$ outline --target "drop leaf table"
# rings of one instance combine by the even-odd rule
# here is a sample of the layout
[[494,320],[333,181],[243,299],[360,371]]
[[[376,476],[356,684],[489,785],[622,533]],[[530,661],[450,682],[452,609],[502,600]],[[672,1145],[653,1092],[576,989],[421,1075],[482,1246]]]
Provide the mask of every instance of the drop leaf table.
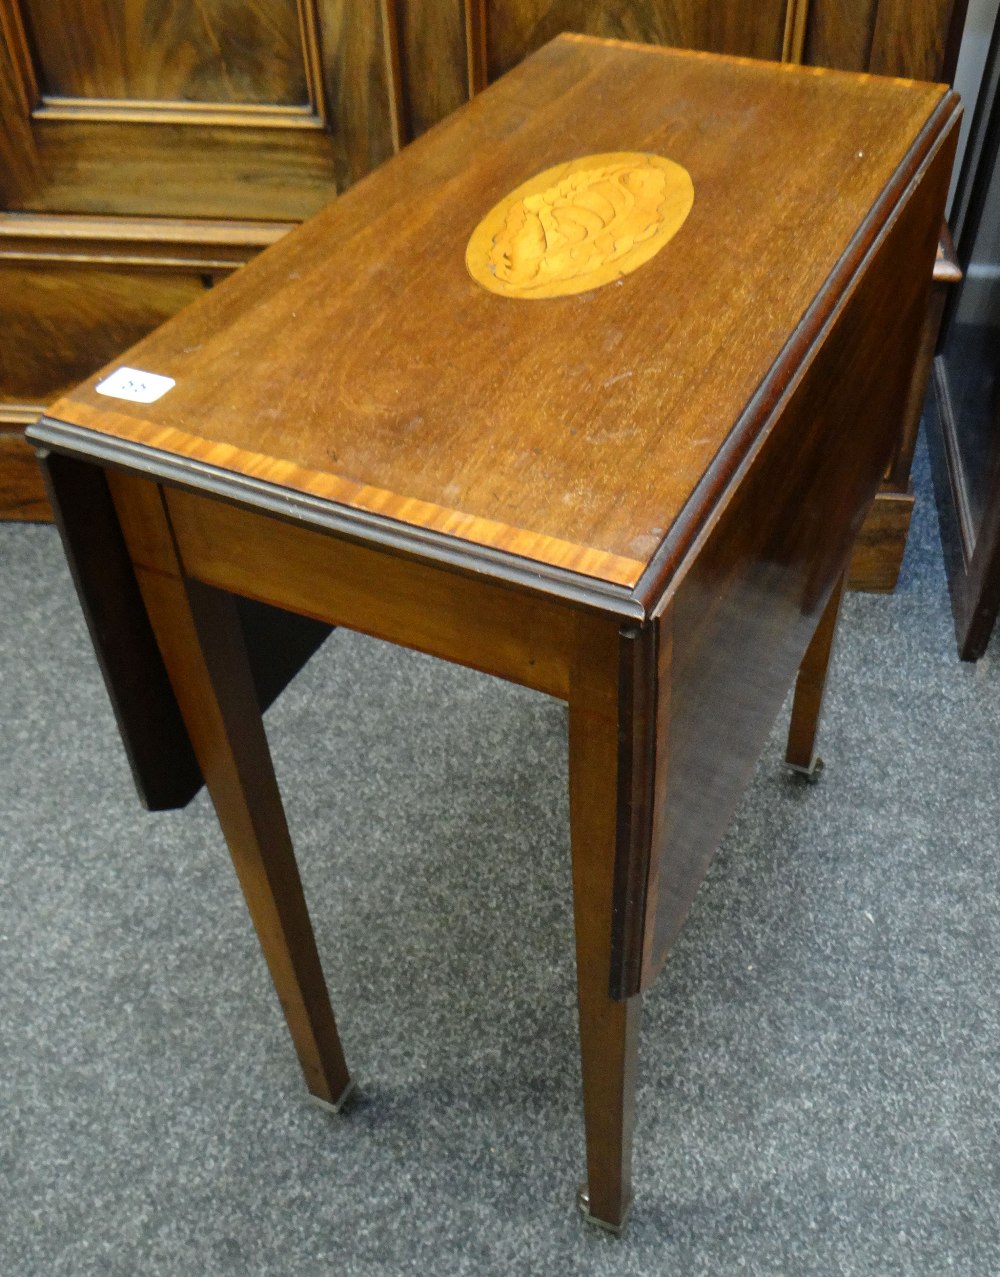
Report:
[[337,1107],[351,1087],[310,925],[262,725],[245,601],[369,634],[531,687],[568,702],[570,822],[587,1174],[580,1202],[591,1220],[620,1231],[630,1204],[631,1135],[641,994],[661,967],[796,674],[788,762],[814,773],[816,728],[845,565],[892,448],[926,308],[960,110],[946,87],[565,36],[552,42],[264,254],[56,404],[30,434],[45,466],[65,545],[141,790],[152,807],[183,802],[203,779],[210,791],[312,1095]]

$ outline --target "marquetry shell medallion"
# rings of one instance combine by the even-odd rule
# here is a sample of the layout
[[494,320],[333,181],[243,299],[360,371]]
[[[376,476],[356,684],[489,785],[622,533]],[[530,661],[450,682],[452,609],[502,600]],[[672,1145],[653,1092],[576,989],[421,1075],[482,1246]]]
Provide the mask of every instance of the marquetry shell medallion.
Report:
[[472,278],[489,291],[513,298],[538,299],[564,296],[588,291],[628,275],[656,255],[681,228],[693,204],[694,188],[689,172],[676,162],[655,154],[616,152],[586,156],[552,167],[528,180],[498,203],[477,226],[467,246],[466,263]]

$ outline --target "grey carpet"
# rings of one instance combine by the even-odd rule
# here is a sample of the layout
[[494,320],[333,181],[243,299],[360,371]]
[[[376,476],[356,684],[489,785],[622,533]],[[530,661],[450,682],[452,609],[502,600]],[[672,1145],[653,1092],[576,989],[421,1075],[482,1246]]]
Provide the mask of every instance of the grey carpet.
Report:
[[957,662],[923,451],[918,511],[900,586],[894,597],[850,597],[827,710],[822,784],[802,787],[782,774],[780,723],[663,976],[645,1002],[632,1228],[620,1243],[583,1226],[572,1205],[582,1154],[569,895],[564,709],[547,698],[346,633],[337,633],[268,715],[268,727],[345,1046],[364,1098],[350,1113],[333,1119],[310,1105],[209,804],[151,817],[139,809],[53,530],[0,527],[0,813],[0,1272],[1,1276],[328,1274],[993,1274],[1000,1273],[998,810],[1000,675],[997,647],[975,668]]

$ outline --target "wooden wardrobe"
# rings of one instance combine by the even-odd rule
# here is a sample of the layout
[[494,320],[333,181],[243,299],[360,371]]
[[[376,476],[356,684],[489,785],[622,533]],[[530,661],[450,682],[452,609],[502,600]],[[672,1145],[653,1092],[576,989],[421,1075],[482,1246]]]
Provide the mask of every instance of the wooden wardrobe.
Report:
[[[750,56],[928,79],[951,79],[968,0],[0,0],[0,518],[44,519],[52,517],[23,431],[46,404],[185,305],[554,35],[569,30]],[[854,583],[892,589],[909,522],[908,481],[913,429],[909,429],[864,536]]]

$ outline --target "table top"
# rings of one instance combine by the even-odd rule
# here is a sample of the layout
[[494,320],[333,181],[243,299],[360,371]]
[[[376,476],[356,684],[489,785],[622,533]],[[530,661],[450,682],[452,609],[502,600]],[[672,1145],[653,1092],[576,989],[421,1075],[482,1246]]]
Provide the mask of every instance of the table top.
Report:
[[[93,432],[142,457],[145,470],[177,475],[177,464],[237,499],[326,502],[364,531],[380,525],[468,552],[507,556],[544,576],[577,574],[610,589],[633,590],[699,526],[766,425],[782,393],[822,336],[823,328],[955,108],[944,87],[567,36],[554,41],[317,215],[54,406],[48,417]],[[638,250],[612,237],[613,251],[628,260],[602,286],[555,297],[505,295],[476,283],[466,266],[466,245],[490,210],[530,177],[571,160],[620,152],[665,158],[689,174],[694,201],[670,237],[626,274]],[[176,384],[152,404],[99,395],[94,385],[120,364],[172,378]]]

